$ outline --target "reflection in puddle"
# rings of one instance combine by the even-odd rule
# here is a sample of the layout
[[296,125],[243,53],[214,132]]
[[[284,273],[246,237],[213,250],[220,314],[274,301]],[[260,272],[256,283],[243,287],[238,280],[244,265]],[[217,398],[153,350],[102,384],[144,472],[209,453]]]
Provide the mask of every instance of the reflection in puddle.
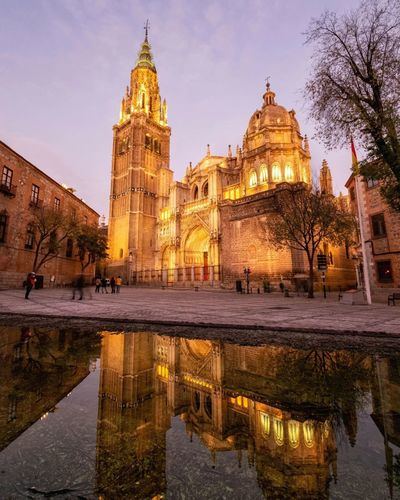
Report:
[[[0,494],[0,498],[48,495],[61,498],[83,495],[87,498],[386,498],[398,495],[400,484],[400,357],[371,357],[360,352],[303,350],[272,346],[250,347],[216,341],[196,340],[145,333],[124,333],[81,334],[74,330],[57,331],[0,327],[0,334]],[[100,377],[94,379],[95,361],[99,357]],[[15,459],[32,464],[22,472]],[[41,464],[54,464],[42,471]],[[61,455],[62,468],[56,465]]]

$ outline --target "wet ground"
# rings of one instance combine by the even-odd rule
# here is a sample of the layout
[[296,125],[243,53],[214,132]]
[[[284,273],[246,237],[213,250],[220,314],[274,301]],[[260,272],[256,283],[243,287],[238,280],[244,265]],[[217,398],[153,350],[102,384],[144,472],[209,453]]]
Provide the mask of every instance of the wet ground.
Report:
[[159,331],[136,325],[129,332],[110,324],[50,324],[51,320],[14,319],[12,324],[3,318],[0,330],[0,499],[38,498],[171,499],[352,498],[367,499],[400,498],[400,354],[394,344],[341,346],[333,344],[330,336],[318,346],[304,334],[293,342],[293,336],[265,337],[263,343],[246,339],[244,330],[238,330],[242,337],[227,331],[224,339],[212,329]]

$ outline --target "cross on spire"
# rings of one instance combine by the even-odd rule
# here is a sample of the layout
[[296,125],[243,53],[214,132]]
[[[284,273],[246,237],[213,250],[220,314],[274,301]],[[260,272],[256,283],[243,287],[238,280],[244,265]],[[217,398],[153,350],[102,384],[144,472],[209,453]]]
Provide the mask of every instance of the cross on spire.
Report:
[[149,21],[147,18],[146,23],[144,27],[145,33],[145,39],[147,42],[148,36],[148,31],[150,28]]
[[265,80],[266,82],[266,86],[268,91],[270,88],[270,81],[269,81],[271,77],[269,76],[267,76]]

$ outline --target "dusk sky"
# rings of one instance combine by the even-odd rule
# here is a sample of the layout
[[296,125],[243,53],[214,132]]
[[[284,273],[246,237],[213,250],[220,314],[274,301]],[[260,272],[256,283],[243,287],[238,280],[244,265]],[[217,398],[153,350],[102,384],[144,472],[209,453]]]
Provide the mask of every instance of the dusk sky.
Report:
[[195,164],[205,155],[207,142],[213,154],[226,155],[228,144],[241,144],[250,116],[261,104],[267,75],[279,104],[296,110],[302,133],[309,134],[313,169],[317,173],[323,158],[327,159],[333,173],[336,193],[343,189],[350,172],[350,151],[326,151],[313,137],[313,123],[307,119],[307,104],[302,97],[302,90],[309,71],[311,48],[304,46],[304,33],[312,16],[319,16],[325,8],[341,12],[358,4],[358,0],[157,0],[0,0],[0,139],[55,179],[75,188],[78,195],[101,214],[108,215],[108,204],[111,161],[112,127],[118,120],[120,102],[144,36],[143,25],[148,17],[151,25],[149,37],[158,74],[161,95],[167,99],[169,124],[172,128],[171,147],[171,166],[177,181],[182,177],[189,161]]

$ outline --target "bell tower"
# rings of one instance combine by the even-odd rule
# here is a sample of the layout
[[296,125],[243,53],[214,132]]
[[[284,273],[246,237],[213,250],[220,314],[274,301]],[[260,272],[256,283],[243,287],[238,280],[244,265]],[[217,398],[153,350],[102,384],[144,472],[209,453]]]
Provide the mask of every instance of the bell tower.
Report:
[[149,26],[147,22],[145,28],[145,37],[140,49],[136,63],[131,72],[130,81],[121,102],[119,121],[113,128],[113,141],[109,221],[109,255],[110,259],[109,274],[118,275],[130,283],[137,272],[154,269],[156,246],[156,223],[159,210],[167,204],[169,187],[172,181],[172,172],[169,168],[170,144],[171,130],[167,123],[167,102],[160,97],[157,72],[154,62],[148,37]]

